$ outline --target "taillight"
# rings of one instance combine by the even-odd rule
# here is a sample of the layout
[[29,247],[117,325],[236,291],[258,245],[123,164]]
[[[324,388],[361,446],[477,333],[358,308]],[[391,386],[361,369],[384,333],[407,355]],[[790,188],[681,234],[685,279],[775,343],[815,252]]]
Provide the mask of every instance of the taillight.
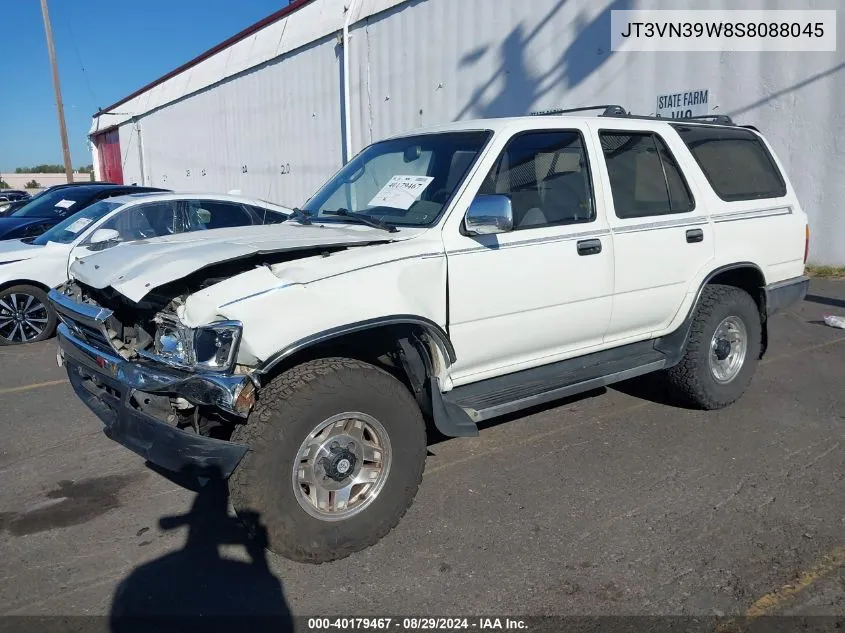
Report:
[[809,223],[805,227],[805,241],[804,260],[804,264],[806,264],[808,258],[809,248],[810,232]]

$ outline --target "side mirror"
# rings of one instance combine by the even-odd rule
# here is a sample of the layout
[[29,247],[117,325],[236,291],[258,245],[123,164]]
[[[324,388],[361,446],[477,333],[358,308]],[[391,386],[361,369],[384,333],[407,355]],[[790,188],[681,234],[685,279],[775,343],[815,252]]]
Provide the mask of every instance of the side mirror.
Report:
[[469,207],[464,220],[465,231],[470,235],[484,235],[508,232],[513,230],[513,216],[511,202],[507,196],[501,195],[477,195]]
[[108,247],[112,243],[116,243],[120,241],[120,235],[118,231],[113,229],[97,229],[90,238],[90,244],[94,250],[101,250]]

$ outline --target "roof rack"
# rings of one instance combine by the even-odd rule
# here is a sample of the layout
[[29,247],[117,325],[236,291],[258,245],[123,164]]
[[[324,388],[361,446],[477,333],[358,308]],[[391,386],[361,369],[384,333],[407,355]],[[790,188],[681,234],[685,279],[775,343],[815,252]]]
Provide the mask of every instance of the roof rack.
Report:
[[735,124],[729,116],[721,114],[714,114],[680,118],[670,118],[645,115],[638,115],[627,112],[622,106],[616,105],[597,105],[573,108],[545,110],[530,113],[530,116],[539,116],[556,115],[598,110],[603,110],[599,117],[620,118],[627,118],[645,120],[680,122],[688,121],[693,122],[707,122],[716,125],[728,125],[733,126]]
[[628,114],[620,105],[595,105],[564,109],[555,109],[532,112],[529,116],[540,116],[555,115],[588,111],[597,110],[603,110],[602,116],[624,116]]

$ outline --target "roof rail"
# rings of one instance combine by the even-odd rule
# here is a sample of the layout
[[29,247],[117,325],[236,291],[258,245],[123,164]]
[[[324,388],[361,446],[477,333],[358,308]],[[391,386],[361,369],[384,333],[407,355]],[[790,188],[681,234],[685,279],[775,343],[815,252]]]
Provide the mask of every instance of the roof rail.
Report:
[[638,115],[627,112],[622,106],[616,105],[596,105],[572,108],[560,109],[554,109],[532,112],[529,116],[539,116],[556,115],[598,110],[603,110],[599,117],[620,118],[625,118],[673,122],[682,122],[686,121],[695,122],[708,122],[715,125],[736,125],[728,115],[718,114],[703,115],[681,118],[670,118],[647,115]]
[[704,115],[688,117],[680,119],[672,119],[675,120],[682,121],[686,120],[699,121],[710,120],[714,123],[724,125],[735,125],[730,116],[721,114],[712,114],[710,115]]
[[620,105],[596,105],[594,106],[586,106],[574,108],[562,109],[555,109],[532,112],[529,116],[539,116],[554,115],[572,113],[596,110],[603,110],[603,116],[622,116],[627,115],[626,111]]

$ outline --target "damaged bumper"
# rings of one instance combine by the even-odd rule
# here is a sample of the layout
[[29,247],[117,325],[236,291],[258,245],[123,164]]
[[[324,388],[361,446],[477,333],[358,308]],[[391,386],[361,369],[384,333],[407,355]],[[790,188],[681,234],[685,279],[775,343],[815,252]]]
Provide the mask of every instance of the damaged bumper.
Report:
[[110,438],[155,464],[169,470],[227,477],[232,473],[246,453],[248,446],[207,437],[175,427],[144,412],[136,404],[138,395],[145,393],[180,396],[195,404],[215,406],[234,413],[240,394],[254,388],[248,376],[191,374],[162,369],[138,362],[132,362],[94,346],[83,340],[84,335],[72,331],[67,323],[76,324],[63,313],[63,323],[59,325],[57,336],[61,357],[73,389],[80,398],[105,424],[104,432]]

